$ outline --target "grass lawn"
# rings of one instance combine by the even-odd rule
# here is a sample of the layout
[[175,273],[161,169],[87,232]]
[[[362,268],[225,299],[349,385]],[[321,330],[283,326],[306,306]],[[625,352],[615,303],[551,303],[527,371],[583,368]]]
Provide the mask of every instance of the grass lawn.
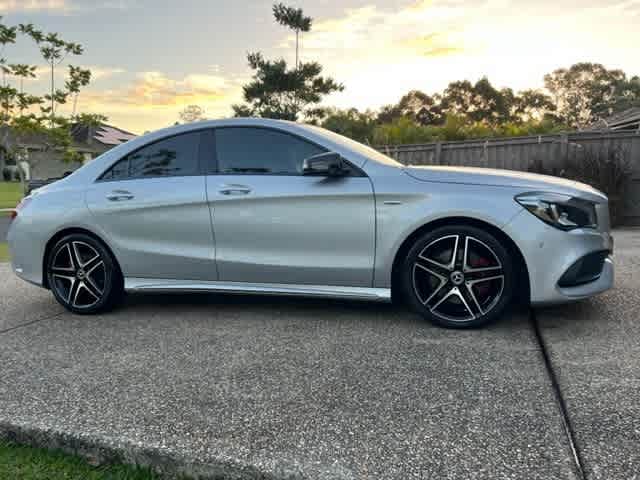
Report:
[[23,196],[22,184],[19,182],[8,182],[0,181],[0,209],[5,208],[14,208]]
[[0,262],[8,262],[9,260],[8,244],[5,242],[1,243],[0,244]]
[[122,465],[108,465],[95,467],[90,465],[83,459],[60,452],[55,452],[17,445],[0,440],[0,479],[25,480],[142,480],[155,480],[160,478],[148,470],[137,467]]

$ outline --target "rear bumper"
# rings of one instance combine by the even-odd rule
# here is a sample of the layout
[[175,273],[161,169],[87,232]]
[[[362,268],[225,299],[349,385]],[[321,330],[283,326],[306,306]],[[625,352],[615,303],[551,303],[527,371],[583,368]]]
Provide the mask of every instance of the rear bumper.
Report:
[[13,220],[8,232],[7,238],[13,272],[20,278],[28,282],[38,286],[43,286],[42,282],[43,278],[42,262],[44,246],[41,236],[36,223],[29,218],[21,217],[20,215]]

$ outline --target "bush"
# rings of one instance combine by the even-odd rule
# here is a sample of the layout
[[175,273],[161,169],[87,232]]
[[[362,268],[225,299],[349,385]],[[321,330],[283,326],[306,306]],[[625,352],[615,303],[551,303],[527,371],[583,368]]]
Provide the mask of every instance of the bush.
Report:
[[2,176],[4,181],[8,182],[12,180],[12,173],[11,169],[5,166],[2,170]]
[[20,172],[20,168],[22,167],[17,167],[14,171],[14,181],[19,182],[21,181]]
[[566,159],[562,168],[544,168],[541,162],[534,162],[528,169],[532,172],[563,177],[590,185],[606,194],[609,198],[609,207],[612,227],[621,224],[623,217],[623,211],[624,191],[627,185],[627,181],[632,173],[632,165],[630,156],[626,150],[620,146],[611,147],[605,146],[596,150],[587,150],[582,146],[579,154]]
[[455,115],[447,115],[444,125],[422,125],[407,116],[397,118],[388,123],[377,125],[373,132],[373,144],[378,145],[391,145],[425,143],[440,141],[459,141],[463,140],[537,135],[561,132],[565,127],[550,120],[531,120],[526,122],[516,123],[511,122],[493,125],[482,122],[474,122],[463,116]]

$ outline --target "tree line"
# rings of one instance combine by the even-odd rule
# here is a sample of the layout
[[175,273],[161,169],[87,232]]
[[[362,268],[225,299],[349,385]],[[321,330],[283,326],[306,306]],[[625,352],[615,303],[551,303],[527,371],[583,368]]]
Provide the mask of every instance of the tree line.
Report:
[[472,138],[532,135],[585,128],[600,120],[640,104],[640,80],[638,76],[629,77],[622,70],[610,70],[598,63],[578,63],[566,68],[558,69],[544,76],[545,90],[530,89],[515,93],[511,88],[497,89],[485,76],[474,84],[467,80],[451,82],[443,91],[430,95],[418,90],[409,91],[397,104],[384,106],[378,111],[369,111],[326,109],[319,123],[324,127],[364,142],[376,144],[394,144],[427,142],[441,140],[462,140]]

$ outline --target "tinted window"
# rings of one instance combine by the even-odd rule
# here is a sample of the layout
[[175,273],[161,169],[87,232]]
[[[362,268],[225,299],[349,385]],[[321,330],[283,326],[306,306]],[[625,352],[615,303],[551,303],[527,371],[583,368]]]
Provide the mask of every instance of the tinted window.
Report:
[[216,129],[216,144],[219,173],[252,174],[284,174],[297,175],[302,174],[302,164],[304,159],[326,151],[322,148],[292,135],[274,130],[258,128],[233,127]]
[[102,179],[118,179],[148,177],[177,176],[193,175],[198,173],[198,147],[200,132],[192,132],[162,140],[137,150],[121,160],[102,176]]

